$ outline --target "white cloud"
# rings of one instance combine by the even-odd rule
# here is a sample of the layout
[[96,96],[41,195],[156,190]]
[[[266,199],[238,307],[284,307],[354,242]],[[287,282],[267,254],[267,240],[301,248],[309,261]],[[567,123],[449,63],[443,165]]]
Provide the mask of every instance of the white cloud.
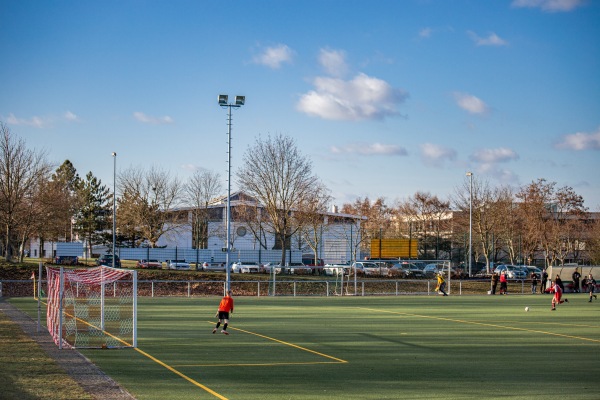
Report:
[[477,168],[476,173],[490,177],[504,185],[519,185],[519,176],[511,170],[503,168],[499,168],[495,165],[491,164],[484,164]]
[[518,154],[511,149],[502,147],[503,148],[489,149],[482,149],[477,151],[470,156],[470,159],[477,162],[485,164],[493,164],[515,160],[519,158]]
[[72,121],[74,122],[79,121],[79,120],[78,116],[70,111],[68,111],[64,114],[64,118],[68,121]]
[[377,142],[372,144],[364,143],[354,143],[348,144],[342,147],[334,146],[331,147],[331,152],[335,154],[354,154],[370,156],[375,155],[398,156],[403,156],[407,155],[406,149],[398,145],[390,144],[382,144]]
[[481,37],[472,31],[468,31],[469,36],[470,36],[477,46],[504,46],[508,45],[508,42],[501,38],[496,34],[492,32],[486,37]]
[[426,143],[421,145],[421,155],[423,162],[427,165],[438,167],[442,167],[445,161],[455,161],[457,157],[457,152],[453,149],[438,145],[430,143]]
[[292,61],[294,52],[286,45],[280,44],[280,45],[265,48],[261,53],[253,57],[253,62],[257,64],[266,66],[273,69],[277,69],[281,67],[283,63],[291,63]]
[[136,120],[140,122],[155,125],[170,124],[174,122],[172,118],[170,116],[156,117],[149,116],[142,112],[134,112],[133,115]]
[[565,12],[570,11],[585,4],[585,0],[513,0],[511,6],[517,8],[539,8],[547,12]]
[[298,110],[307,114],[330,120],[358,120],[379,119],[398,114],[397,105],[405,101],[408,95],[403,90],[394,88],[383,80],[360,73],[350,81],[326,77],[316,77],[313,83],[316,88],[301,96],[297,106]]
[[512,171],[503,166],[507,163],[520,159],[519,158],[518,154],[511,149],[505,148],[498,148],[494,149],[482,149],[474,153],[470,156],[470,160],[475,164],[474,166],[475,174],[489,177],[502,184],[517,185],[519,184],[519,176]]
[[321,49],[318,58],[321,65],[326,71],[330,76],[340,77],[346,75],[348,70],[348,66],[346,63],[346,55],[344,51],[340,50],[333,50]]
[[472,114],[485,114],[489,112],[489,107],[482,100],[475,96],[465,93],[455,92],[454,95],[457,105],[461,108]]
[[48,116],[46,117],[34,116],[28,119],[24,118],[19,118],[12,113],[10,113],[6,119],[7,123],[13,125],[25,126],[29,126],[42,129],[50,127],[53,123],[66,121],[69,122],[75,122],[79,121],[78,116],[68,110],[67,112],[60,116]]
[[7,118],[7,123],[13,125],[30,126],[38,128],[44,128],[48,126],[51,122],[48,118],[44,118],[36,116],[29,119],[25,119],[17,117],[11,112]]
[[427,27],[428,28],[424,28],[419,31],[419,37],[424,38],[430,38],[433,32],[431,28]]
[[181,169],[185,170],[186,171],[193,172],[199,169],[199,168],[197,165],[189,163],[185,164],[180,165]]
[[575,151],[586,150],[600,150],[600,126],[597,131],[592,133],[588,133],[580,132],[563,136],[563,140],[554,147],[560,149],[577,150]]

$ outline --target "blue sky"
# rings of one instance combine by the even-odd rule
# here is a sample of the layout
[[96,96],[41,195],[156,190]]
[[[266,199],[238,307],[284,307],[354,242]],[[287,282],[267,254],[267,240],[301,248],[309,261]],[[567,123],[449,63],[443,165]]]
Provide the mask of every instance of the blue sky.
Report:
[[494,185],[522,186],[540,178],[575,188],[590,209],[600,212],[600,2],[595,0],[413,0],[384,1],[324,0],[285,1],[56,1],[0,0],[0,119],[30,147],[44,151],[57,166],[69,158],[82,177],[89,171],[112,187],[113,151],[118,153],[116,169],[157,167],[184,181],[197,169],[209,169],[227,177],[227,111],[217,106],[217,94],[246,95],[246,105],[233,112],[232,170],[239,166],[248,146],[260,137],[281,133],[294,138],[301,152],[311,158],[315,172],[329,188],[338,206],[361,197],[384,197],[389,205],[422,190],[446,199],[466,180],[466,171]]

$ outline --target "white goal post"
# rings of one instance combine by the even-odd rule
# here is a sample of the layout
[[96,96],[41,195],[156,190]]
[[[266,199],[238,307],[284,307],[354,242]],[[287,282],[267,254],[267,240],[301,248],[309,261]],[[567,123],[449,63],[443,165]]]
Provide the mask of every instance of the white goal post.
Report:
[[47,297],[47,324],[49,332],[60,349],[65,348],[112,348],[137,347],[137,272],[103,266],[83,269],[73,269],[46,267],[48,284]]

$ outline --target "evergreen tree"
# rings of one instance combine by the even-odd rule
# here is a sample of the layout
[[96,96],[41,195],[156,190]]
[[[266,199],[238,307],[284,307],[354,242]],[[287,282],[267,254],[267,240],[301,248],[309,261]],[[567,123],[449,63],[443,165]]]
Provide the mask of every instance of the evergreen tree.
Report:
[[103,243],[103,232],[111,228],[111,203],[112,195],[108,187],[102,184],[100,180],[93,175],[92,172],[88,172],[84,180],[81,180],[78,186],[77,194],[79,206],[75,218],[75,229],[81,238],[86,240],[88,246],[89,254],[92,254],[92,245]]

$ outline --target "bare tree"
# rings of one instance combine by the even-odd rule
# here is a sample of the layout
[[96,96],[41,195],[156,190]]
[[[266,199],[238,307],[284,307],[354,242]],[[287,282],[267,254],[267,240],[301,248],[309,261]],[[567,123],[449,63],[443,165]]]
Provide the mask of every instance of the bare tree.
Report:
[[[327,219],[330,226],[336,224],[340,227],[334,233],[340,240],[341,247],[336,248],[337,252],[341,252],[344,256],[338,262],[344,263],[350,261],[356,261],[360,256],[361,249],[365,247],[365,242],[371,238],[365,232],[361,225],[367,221],[367,217],[359,214],[351,214],[357,217],[337,216],[331,216]],[[349,260],[345,258],[346,252],[346,248],[350,248],[350,258]],[[342,209],[342,213],[350,214],[343,211]]]
[[319,251],[323,238],[327,209],[332,200],[329,190],[320,182],[315,189],[314,196],[306,199],[302,202],[298,211],[303,221],[300,231],[301,236],[304,241],[313,252],[315,261],[320,258]]
[[17,241],[20,217],[27,214],[33,205],[33,196],[40,183],[46,180],[51,168],[45,157],[45,153],[28,149],[24,141],[15,137],[4,123],[0,122],[0,222],[2,229],[4,257],[8,261],[12,261]]
[[457,219],[464,232],[468,231],[470,207],[472,205],[472,226],[474,259],[476,261],[483,257],[486,264],[486,269],[489,273],[490,262],[495,259],[495,251],[500,243],[504,242],[506,250],[513,262],[515,255],[514,221],[516,223],[515,213],[512,209],[514,202],[512,191],[507,187],[492,187],[488,181],[473,178],[472,195],[472,204],[470,194],[470,182],[466,179],[461,187],[457,188],[454,200],[455,204],[461,212],[461,216]]
[[158,241],[163,235],[180,229],[184,225],[188,224],[186,213],[179,212],[175,208],[180,205],[183,187],[179,180],[171,177],[167,172],[152,168],[148,171],[134,168],[129,168],[118,175],[117,181],[121,196],[117,211],[119,228],[128,227],[128,232],[131,236],[134,246],[145,240],[151,247],[156,247]]
[[588,222],[588,228],[586,232],[588,235],[585,245],[586,249],[593,264],[592,265],[600,265],[600,219],[595,219],[591,218]]
[[312,173],[312,164],[309,159],[301,154],[292,138],[280,134],[273,137],[270,136],[263,140],[260,136],[253,145],[249,147],[244,155],[242,166],[236,175],[240,190],[257,200],[263,208],[267,218],[264,225],[269,232],[276,236],[276,247],[281,248],[281,265],[285,264],[285,251],[289,246],[290,239],[303,224],[294,215],[306,199],[314,196],[315,190],[318,186],[318,178]]
[[[40,180],[34,185],[29,188],[24,200],[23,206],[20,210],[17,217],[18,223],[16,230],[19,237],[19,253],[20,261],[23,261],[25,245],[30,240],[32,236],[37,235],[40,240],[40,254],[43,254],[43,235],[49,224],[52,207],[46,207],[44,200],[48,193],[45,189],[47,185],[49,176],[40,176]],[[54,208],[61,205],[54,204]],[[51,169],[48,166],[48,171]]]
[[[449,210],[449,202],[441,200],[437,196],[433,196],[429,193],[425,192],[418,192],[406,200],[397,204],[397,214],[409,220],[414,224],[416,224],[415,235],[421,242],[419,249],[421,257],[429,258],[431,251],[428,247],[432,247],[435,251],[435,257],[438,258],[439,248],[439,240],[440,232],[443,228],[442,224]],[[435,240],[435,244],[431,243]]]
[[520,213],[528,240],[535,241],[537,250],[543,250],[547,267],[558,261],[564,261],[568,251],[577,242],[584,242],[586,238],[585,230],[579,225],[575,225],[574,221],[584,221],[587,217],[587,210],[584,206],[583,198],[570,187],[556,188],[556,182],[549,182],[544,179],[539,179],[520,189],[516,196],[520,199]]
[[518,259],[522,263],[524,259],[523,255],[527,252],[523,245],[523,240],[521,232],[522,227],[517,205],[516,206],[513,190],[507,186],[504,186],[494,189],[495,196],[494,211],[492,230],[494,236],[492,260],[496,262],[496,257],[503,251],[507,253],[511,263],[516,263]]
[[260,249],[267,249],[268,244],[267,233],[267,227],[268,217],[262,206],[253,198],[242,193],[241,192],[234,208],[232,208],[232,219],[243,223],[245,227],[249,229],[256,243]]
[[192,207],[192,248],[205,249],[208,245],[208,224],[210,219],[209,206],[210,202],[216,198],[222,189],[221,178],[220,174],[211,171],[203,170],[197,170],[188,181],[184,189],[184,195],[186,204]]
[[[352,237],[352,242],[354,246],[362,252],[369,253],[372,239],[381,239],[389,233],[392,229],[392,211],[385,202],[385,198],[381,197],[373,201],[366,197],[364,198],[357,198],[353,204],[347,203],[342,206],[342,213],[354,215],[362,217],[353,224]],[[357,254],[353,254],[356,260]]]

